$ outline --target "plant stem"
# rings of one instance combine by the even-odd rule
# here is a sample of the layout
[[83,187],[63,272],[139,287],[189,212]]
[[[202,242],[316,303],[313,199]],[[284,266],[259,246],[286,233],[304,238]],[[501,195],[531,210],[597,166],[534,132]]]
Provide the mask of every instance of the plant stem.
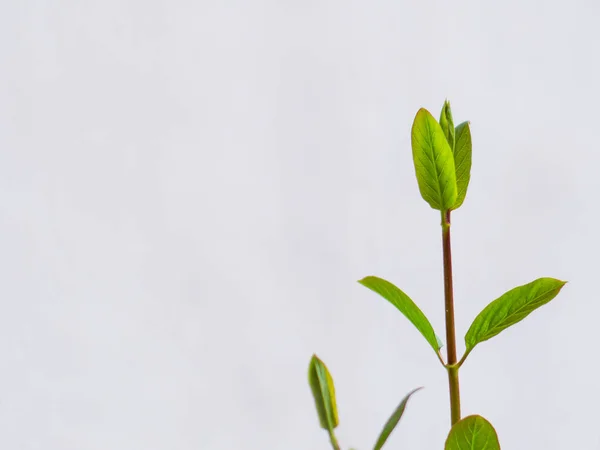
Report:
[[330,430],[329,433],[331,444],[334,450],[339,450],[341,449],[334,433],[333,430]]
[[458,367],[452,367],[457,361],[453,291],[452,266],[450,228],[450,211],[442,211],[442,232],[443,254],[444,282],[445,304],[446,337],[447,353],[447,366],[449,385],[451,416],[451,424],[453,425],[460,420],[461,415],[460,408],[460,395],[458,371]]

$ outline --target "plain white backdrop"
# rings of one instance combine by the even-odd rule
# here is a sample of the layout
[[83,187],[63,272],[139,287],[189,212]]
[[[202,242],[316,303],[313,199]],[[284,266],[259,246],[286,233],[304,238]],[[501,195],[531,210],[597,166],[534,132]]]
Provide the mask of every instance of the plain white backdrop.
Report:
[[420,198],[411,159],[410,129],[416,110],[425,106],[437,117],[445,97],[451,100],[456,123],[471,120],[474,153],[471,184],[464,206],[453,215],[453,244],[459,353],[464,347],[462,336],[479,310],[506,290],[545,275],[570,281],[556,300],[474,351],[461,371],[463,414],[484,414],[498,429],[503,450],[600,450],[598,360],[600,244],[599,221],[600,4],[596,2],[335,0],[306,1],[5,0],[0,3],[0,448],[14,450],[146,450],[329,449],[326,433],[320,430],[306,379],[307,366],[313,351],[326,361],[336,381],[341,423],[338,435],[344,448],[371,449],[381,426],[406,392],[421,385],[386,449],[440,450],[450,425],[446,375],[426,342],[393,307],[355,281],[369,274],[385,277],[406,291],[429,316],[439,336],[444,336],[439,215]]

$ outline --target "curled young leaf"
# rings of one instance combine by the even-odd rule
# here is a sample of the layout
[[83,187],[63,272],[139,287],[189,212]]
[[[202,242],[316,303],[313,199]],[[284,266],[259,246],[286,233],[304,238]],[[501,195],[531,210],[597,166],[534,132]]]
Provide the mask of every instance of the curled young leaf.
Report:
[[375,276],[368,276],[359,281],[359,283],[377,293],[387,300],[397,308],[420,332],[437,354],[442,345],[440,339],[437,337],[431,324],[425,315],[414,302],[404,292],[388,281]]
[[338,416],[334,385],[333,380],[325,364],[314,354],[310,362],[308,374],[308,378],[314,399],[321,427],[331,432],[337,427],[339,423]]
[[507,328],[521,321],[536,309],[551,301],[560,291],[566,282],[551,278],[541,278],[527,284],[514,288],[489,304],[474,320],[465,337],[466,351],[470,352],[476,345],[495,336]]
[[455,131],[454,124],[449,101],[447,99],[444,103],[441,113],[439,123],[443,132],[452,151],[454,151],[455,143]]
[[457,196],[457,188],[454,159],[452,150],[440,125],[426,109],[422,108],[418,112],[415,117],[411,133],[411,139],[413,158],[419,189],[424,200],[434,209],[445,211],[451,209],[455,204]]
[[473,415],[464,418],[456,423],[452,428],[447,438],[445,445],[445,450],[500,450],[500,446],[497,434],[493,426],[484,418],[478,415]]
[[377,441],[374,447],[374,450],[380,450],[386,442],[390,435],[397,425],[401,418],[405,410],[407,402],[412,395],[416,392],[423,388],[419,388],[415,389],[405,396],[388,420],[384,426],[382,431],[379,436]]

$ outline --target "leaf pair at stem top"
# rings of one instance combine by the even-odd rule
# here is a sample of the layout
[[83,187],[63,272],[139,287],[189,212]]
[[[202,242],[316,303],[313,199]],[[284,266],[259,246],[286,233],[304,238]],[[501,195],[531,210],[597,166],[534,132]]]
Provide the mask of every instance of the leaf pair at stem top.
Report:
[[472,147],[470,127],[469,122],[463,122],[455,128],[449,102],[447,100],[443,105],[439,124],[435,119],[426,109],[421,108],[415,117],[411,133],[412,151],[419,189],[423,198],[432,208],[442,211],[454,210],[460,207],[464,201],[470,179],[470,173],[472,161]]

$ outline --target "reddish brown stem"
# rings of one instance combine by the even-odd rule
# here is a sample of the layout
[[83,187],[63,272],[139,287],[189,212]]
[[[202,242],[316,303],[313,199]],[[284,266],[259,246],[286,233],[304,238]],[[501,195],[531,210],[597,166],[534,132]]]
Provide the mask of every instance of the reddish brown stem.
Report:
[[[444,279],[445,307],[446,331],[447,361],[447,366],[453,366],[457,361],[454,305],[451,248],[450,225],[450,211],[446,211],[442,213],[442,233],[443,255]],[[458,367],[447,367],[448,371],[449,386],[451,413],[451,424],[453,425],[460,420],[461,415],[460,408],[460,393],[458,371]]]

